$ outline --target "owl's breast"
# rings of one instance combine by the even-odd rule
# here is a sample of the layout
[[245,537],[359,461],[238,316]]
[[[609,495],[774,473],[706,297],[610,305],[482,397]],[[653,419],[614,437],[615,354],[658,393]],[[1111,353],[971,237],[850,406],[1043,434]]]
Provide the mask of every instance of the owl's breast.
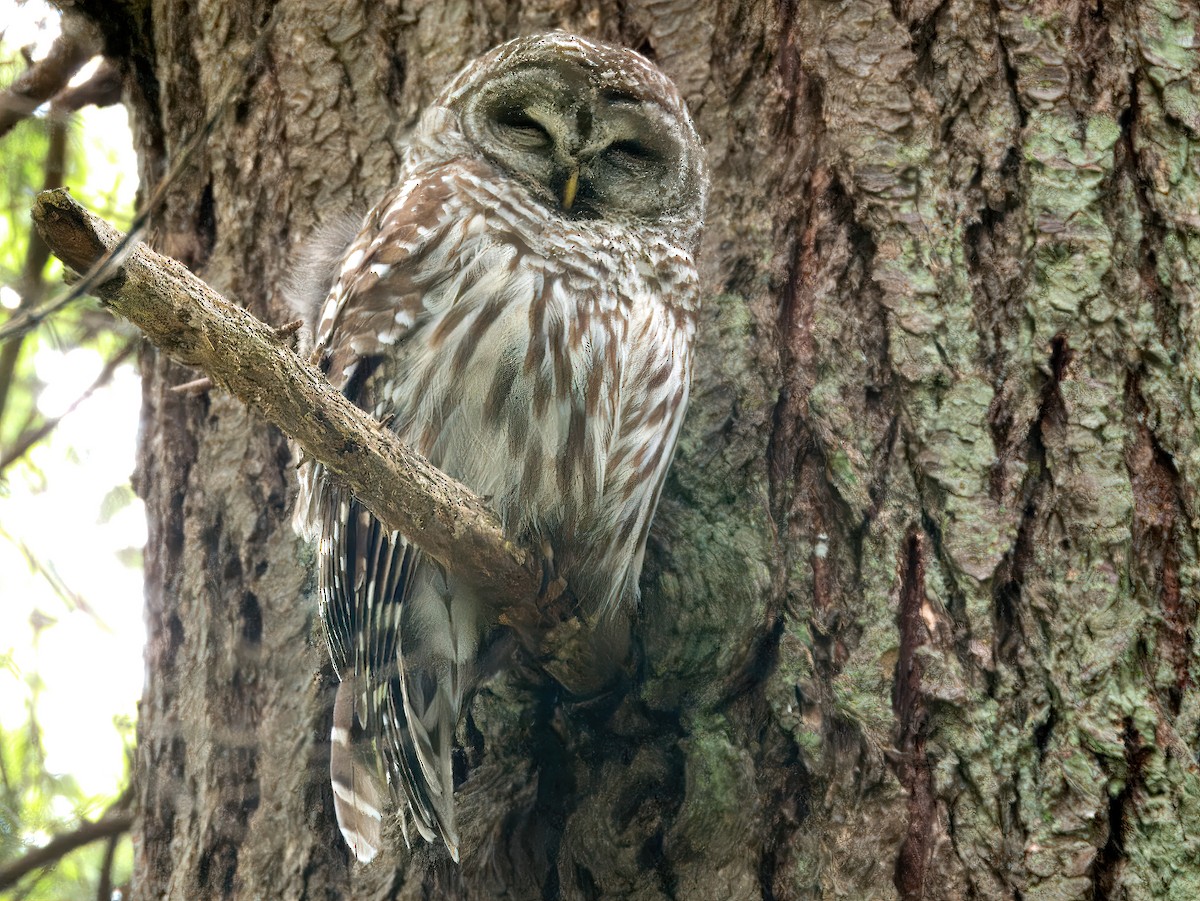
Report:
[[595,518],[617,409],[625,327],[609,286],[531,251],[527,242],[482,233],[473,236],[468,222],[465,239],[451,256],[442,256],[442,271],[418,270],[416,280],[424,284],[421,311],[408,334],[389,349],[365,388],[377,416],[392,415],[397,433],[433,463],[489,500],[509,528],[568,539],[582,523]]

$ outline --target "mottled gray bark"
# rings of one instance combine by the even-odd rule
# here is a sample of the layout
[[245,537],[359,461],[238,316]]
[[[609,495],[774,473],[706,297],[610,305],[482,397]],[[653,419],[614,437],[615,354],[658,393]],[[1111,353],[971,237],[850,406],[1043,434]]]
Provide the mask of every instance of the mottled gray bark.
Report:
[[368,869],[351,867],[335,832],[325,774],[329,674],[315,636],[303,553],[287,527],[292,478],[285,442],[229,397],[170,394],[191,373],[148,353],[140,487],[152,519],[147,565],[148,673],[139,752],[138,897],[713,899],[1188,899],[1200,897],[1200,693],[1196,688],[1198,390],[1197,267],[1200,263],[1200,60],[1194,47],[1200,13],[1193,3],[952,0],[742,2],[282,2],[259,61],[239,63],[270,12],[262,3],[94,3],[130,73],[145,180],[151,185],[235,79],[250,73],[156,221],[155,243],[266,320],[281,323],[289,253],[319,223],[370,203],[394,176],[405,134],[438,85],[472,55],[515,33],[562,26],[642,48],[681,84],[709,150],[715,186],[702,260],[705,296],[695,400],[651,542],[636,636],[642,665],[627,687],[597,698],[569,697],[533,665],[502,675],[476,698],[462,731],[464,866],[401,851]]

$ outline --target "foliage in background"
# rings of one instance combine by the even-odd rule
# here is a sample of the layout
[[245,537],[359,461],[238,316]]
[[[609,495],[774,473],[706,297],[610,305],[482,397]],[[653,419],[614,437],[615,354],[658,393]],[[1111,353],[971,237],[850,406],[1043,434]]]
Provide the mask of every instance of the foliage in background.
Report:
[[[0,725],[0,867],[22,856],[31,845],[43,844],[53,836],[71,832],[80,822],[94,820],[121,799],[111,794],[88,795],[71,775],[55,774],[48,770],[36,708],[42,681],[37,673],[21,674],[8,657],[0,659],[8,678],[27,684],[27,721],[12,730]],[[35,872],[20,882],[12,893],[2,897],[32,901],[95,898],[99,876],[109,856],[112,862],[107,864],[115,884],[123,883],[132,867],[132,853],[127,835],[110,842],[94,842],[62,858],[54,867]],[[128,760],[132,761],[133,724],[127,720],[121,724],[129,751]]]

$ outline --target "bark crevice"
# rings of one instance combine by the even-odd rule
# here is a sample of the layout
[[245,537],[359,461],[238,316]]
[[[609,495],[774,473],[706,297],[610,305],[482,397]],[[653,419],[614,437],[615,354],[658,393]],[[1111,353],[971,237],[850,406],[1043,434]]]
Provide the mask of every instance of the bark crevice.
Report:
[[907,792],[908,832],[898,854],[895,877],[895,885],[903,901],[922,901],[925,897],[926,874],[931,853],[930,843],[936,810],[931,767],[926,752],[926,702],[922,689],[922,665],[918,652],[930,639],[922,609],[926,603],[925,586],[925,536],[915,527],[906,538],[900,563],[899,656],[896,673],[894,706],[897,718],[897,776]]
[[1148,409],[1136,375],[1129,378],[1126,388],[1130,436],[1125,455],[1134,501],[1134,514],[1132,526],[1132,548],[1139,577],[1150,596],[1157,600],[1162,614],[1158,633],[1159,655],[1166,660],[1173,674],[1173,681],[1165,687],[1165,706],[1174,718],[1179,715],[1184,694],[1192,684],[1193,637],[1191,627],[1196,615],[1195,600],[1187,597],[1181,587],[1181,534],[1187,527],[1186,503],[1182,481],[1171,457],[1161,446],[1147,423]]

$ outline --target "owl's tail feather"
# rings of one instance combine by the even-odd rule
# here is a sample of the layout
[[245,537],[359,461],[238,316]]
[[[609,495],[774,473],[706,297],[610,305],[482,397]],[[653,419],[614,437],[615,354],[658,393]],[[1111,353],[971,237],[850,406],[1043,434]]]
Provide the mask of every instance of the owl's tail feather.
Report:
[[402,681],[404,716],[398,719],[400,760],[405,790],[418,830],[427,841],[435,841],[435,831],[441,838],[454,861],[459,862],[460,850],[455,811],[451,754],[461,701],[457,679],[451,679],[448,685],[423,674],[409,672]]
[[377,760],[372,744],[355,722],[356,690],[354,678],[349,678],[339,684],[336,695],[331,733],[330,774],[337,823],[345,840],[359,862],[370,863],[382,848],[382,816],[384,795],[381,791]]

